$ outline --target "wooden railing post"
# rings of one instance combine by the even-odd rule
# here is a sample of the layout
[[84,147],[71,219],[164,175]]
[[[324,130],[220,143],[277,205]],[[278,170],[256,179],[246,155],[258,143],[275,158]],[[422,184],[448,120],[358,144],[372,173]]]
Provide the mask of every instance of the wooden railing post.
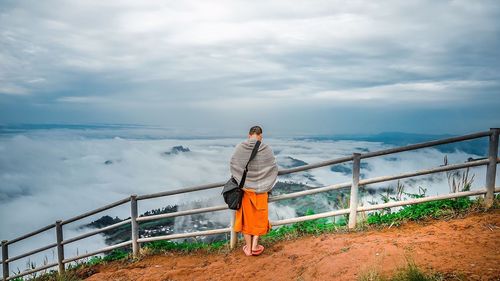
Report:
[[496,177],[496,172],[498,153],[499,138],[500,128],[491,128],[490,130],[491,134],[489,138],[489,151],[488,156],[489,162],[487,166],[486,179],[486,186],[487,192],[485,196],[485,208],[489,208],[493,205],[494,193]]
[[235,215],[236,212],[233,210],[229,210],[230,212],[230,225],[231,229],[230,236],[230,249],[234,249],[236,245],[237,239],[237,233],[234,231]]
[[356,227],[357,214],[358,202],[358,189],[360,173],[360,158],[361,154],[357,153],[353,153],[353,164],[352,173],[353,177],[350,194],[350,206],[349,204],[350,209],[348,227],[350,230]]
[[56,231],[57,254],[58,262],[58,273],[62,275],[65,271],[65,267],[63,262],[64,258],[64,245],[62,244],[63,238],[62,220],[57,220],[56,223],[55,227]]
[[137,220],[138,215],[137,196],[138,195],[131,195],[131,233],[132,249],[133,257],[136,258],[139,256],[139,245],[138,241],[139,235],[139,228]]
[[9,276],[9,263],[7,262],[8,256],[8,247],[7,240],[3,240],[1,243],[2,251],[2,260],[3,276],[3,280],[7,280],[7,279]]

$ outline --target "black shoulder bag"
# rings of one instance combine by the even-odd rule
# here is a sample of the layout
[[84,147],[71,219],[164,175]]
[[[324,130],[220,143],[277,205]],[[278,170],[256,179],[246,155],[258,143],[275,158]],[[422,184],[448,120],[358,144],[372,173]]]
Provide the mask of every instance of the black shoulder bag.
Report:
[[222,193],[225,202],[228,206],[229,209],[236,210],[240,209],[243,195],[244,191],[242,189],[244,185],[246,178],[248,170],[248,166],[250,162],[256,155],[261,142],[257,141],[253,149],[250,157],[246,165],[239,185],[232,175],[224,187]]

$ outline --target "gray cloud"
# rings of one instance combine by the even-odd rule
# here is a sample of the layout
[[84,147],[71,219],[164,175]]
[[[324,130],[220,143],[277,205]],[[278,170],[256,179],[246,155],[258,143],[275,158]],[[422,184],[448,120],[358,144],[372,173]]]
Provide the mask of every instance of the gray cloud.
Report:
[[[0,8],[0,105],[3,109],[0,118],[6,122],[132,122],[168,125],[223,128],[256,121],[271,124],[286,116],[302,111],[301,117],[312,121],[303,124],[301,130],[322,133],[326,131],[316,125],[324,115],[347,122],[344,113],[360,107],[378,108],[365,114],[364,122],[379,118],[375,112],[402,108],[412,112],[400,117],[409,120],[404,127],[390,121],[376,129],[404,129],[414,125],[407,116],[431,108],[451,112],[468,107],[474,122],[458,131],[483,128],[487,110],[500,106],[499,91],[499,27],[500,5],[495,1],[470,2],[466,1],[394,1],[383,4],[361,1],[272,1],[218,1],[210,4],[198,1],[185,1],[176,4],[151,1],[47,1],[39,2],[5,1]],[[444,119],[428,130],[438,131],[450,127]],[[229,112],[238,112],[241,116],[228,121]],[[500,116],[498,112],[492,117],[498,122]]]

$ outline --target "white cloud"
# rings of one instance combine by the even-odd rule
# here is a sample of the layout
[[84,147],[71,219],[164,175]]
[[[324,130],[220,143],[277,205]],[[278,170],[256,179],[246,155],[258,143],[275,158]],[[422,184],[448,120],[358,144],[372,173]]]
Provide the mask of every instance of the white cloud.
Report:
[[[22,90],[27,82],[44,77],[47,83],[41,88],[33,86],[26,90],[41,96],[51,91],[64,89],[64,95],[72,96],[71,90],[80,75],[96,79],[104,79],[104,86],[119,87],[107,95],[122,95],[120,83],[135,96],[151,87],[169,89],[169,95],[199,98],[195,93],[174,86],[169,82],[184,83],[198,82],[194,88],[199,92],[218,84],[237,98],[243,97],[261,83],[253,83],[251,78],[263,76],[269,79],[296,79],[305,87],[316,89],[307,96],[322,95],[328,92],[349,91],[352,86],[346,87],[341,84],[361,84],[367,81],[374,84],[419,84],[431,80],[441,84],[449,81],[468,80],[477,73],[488,71],[487,58],[479,52],[499,45],[491,36],[499,31],[492,12],[499,9],[498,5],[490,3],[473,4],[466,2],[393,2],[382,5],[366,2],[320,1],[313,4],[306,1],[279,1],[271,3],[264,1],[219,1],[207,3],[196,1],[186,1],[174,4],[155,1],[142,1],[138,3],[123,1],[82,1],[72,2],[50,1],[26,5],[22,2],[11,3],[3,9],[0,23],[4,28],[0,39],[2,64],[9,66],[0,70],[0,78]],[[446,66],[447,61],[464,61],[459,52],[478,58],[475,62]],[[210,90],[209,94],[203,96],[203,100],[216,100],[228,94]],[[280,86],[283,91],[293,91],[296,85],[284,82]],[[493,79],[494,73],[484,77],[476,77],[476,81]],[[283,98],[267,101],[275,104],[287,100]],[[233,86],[244,81],[251,84]],[[474,18],[474,24],[468,23]]]
[[0,85],[0,94],[13,95],[25,95],[29,93],[30,92],[26,89],[25,88],[10,84],[10,85],[6,83],[7,84],[4,84]]
[[57,99],[58,102],[69,103],[97,103],[110,102],[112,101],[108,99],[103,97],[97,96],[64,96],[66,97],[61,97]]
[[440,81],[436,82],[397,83],[395,84],[336,91],[325,91],[311,94],[310,98],[314,99],[344,101],[356,101],[360,102],[367,101],[393,103],[416,102],[425,103],[429,102],[448,103],[458,101],[468,101],[473,100],[478,96],[478,92],[485,88],[498,87],[499,83],[496,81]]

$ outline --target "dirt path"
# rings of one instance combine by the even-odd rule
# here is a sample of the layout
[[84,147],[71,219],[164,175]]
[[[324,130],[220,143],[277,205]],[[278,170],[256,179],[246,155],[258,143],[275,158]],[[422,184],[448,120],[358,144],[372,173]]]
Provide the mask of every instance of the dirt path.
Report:
[[423,223],[408,223],[401,227],[356,233],[330,234],[279,242],[270,247],[259,257],[246,257],[240,249],[224,254],[213,254],[199,253],[184,255],[172,253],[164,255],[146,257],[139,262],[128,264],[113,263],[95,268],[97,272],[86,281],[109,280],[123,281],[128,280],[156,280],[161,281],[176,280],[356,280],[361,273],[374,269],[386,274],[392,273],[397,267],[405,264],[405,256],[410,256],[423,270],[436,270],[443,273],[460,273],[465,275],[468,280],[500,280],[500,210],[494,210],[487,213],[475,214],[459,219],[448,221],[430,221]]

